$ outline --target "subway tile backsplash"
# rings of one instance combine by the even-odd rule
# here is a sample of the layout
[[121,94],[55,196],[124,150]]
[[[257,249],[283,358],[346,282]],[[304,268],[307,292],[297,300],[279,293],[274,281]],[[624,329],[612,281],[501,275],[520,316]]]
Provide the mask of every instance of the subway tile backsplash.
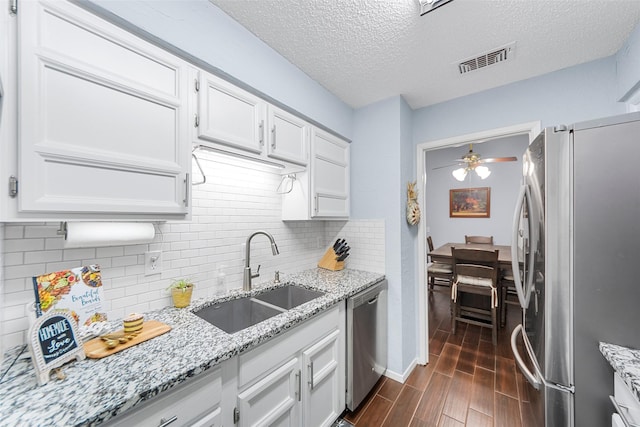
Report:
[[[272,256],[267,238],[258,235],[251,242],[251,263],[254,271],[261,264],[260,276],[254,283],[270,280],[277,269],[285,280],[288,273],[314,267],[327,248],[339,237],[346,238],[351,248],[346,267],[384,273],[384,220],[320,221],[282,222],[281,217],[281,196],[276,192],[281,176],[261,166],[244,163],[222,156],[210,156],[200,160],[208,179],[205,184],[193,187],[192,220],[183,222],[156,222],[156,237],[150,244],[74,249],[62,249],[63,239],[56,233],[60,223],[0,223],[0,293],[2,350],[26,342],[26,333],[29,324],[26,305],[35,301],[31,278],[36,275],[89,264],[100,264],[102,272],[107,314],[110,319],[121,318],[131,312],[142,312],[170,305],[171,301],[166,290],[172,279],[187,277],[196,283],[194,298],[209,297],[241,286],[245,252],[244,245],[248,234],[260,228],[274,235],[281,255]],[[145,276],[144,261],[145,251],[161,250],[161,273]]]

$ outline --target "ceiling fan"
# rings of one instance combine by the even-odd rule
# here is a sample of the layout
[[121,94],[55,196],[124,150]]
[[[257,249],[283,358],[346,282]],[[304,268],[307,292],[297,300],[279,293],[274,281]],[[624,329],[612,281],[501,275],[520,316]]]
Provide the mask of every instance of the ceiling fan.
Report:
[[[488,167],[484,166],[485,163],[508,162],[517,161],[517,157],[505,157],[483,158],[477,153],[473,151],[473,144],[469,144],[469,151],[455,164],[461,167],[452,172],[452,175],[459,181],[464,181],[467,175],[471,171],[475,171],[478,176],[482,179],[486,179],[491,173]],[[456,165],[448,165],[435,168],[433,169],[439,169]]]

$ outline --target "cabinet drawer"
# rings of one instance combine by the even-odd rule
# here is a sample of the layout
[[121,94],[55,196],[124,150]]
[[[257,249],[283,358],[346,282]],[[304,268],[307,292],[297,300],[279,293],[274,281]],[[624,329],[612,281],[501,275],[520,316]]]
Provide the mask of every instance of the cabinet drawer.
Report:
[[239,366],[238,387],[241,388],[265,375],[283,363],[297,352],[323,337],[333,330],[339,327],[339,314],[338,305],[304,323],[280,337],[271,340],[246,353],[239,355]]
[[616,372],[614,375],[614,394],[615,400],[623,418],[624,418],[630,423],[640,425],[640,403],[630,390],[621,377]]
[[189,381],[184,385],[175,388],[163,393],[137,408],[115,418],[108,426],[126,427],[134,425],[141,427],[156,427],[175,419],[172,423],[168,424],[172,427],[189,425],[208,426],[220,426],[220,405],[222,384],[220,369],[216,369],[213,373],[203,375],[199,378]]

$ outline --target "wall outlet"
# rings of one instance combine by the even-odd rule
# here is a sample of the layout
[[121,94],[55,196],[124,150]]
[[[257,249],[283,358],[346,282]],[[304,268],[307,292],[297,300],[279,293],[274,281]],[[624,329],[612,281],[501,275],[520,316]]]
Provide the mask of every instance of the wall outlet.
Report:
[[145,253],[145,270],[144,275],[147,276],[162,273],[162,251],[149,251]]
[[317,236],[316,239],[316,249],[320,249],[322,246],[321,247],[322,242],[321,241],[321,237]]

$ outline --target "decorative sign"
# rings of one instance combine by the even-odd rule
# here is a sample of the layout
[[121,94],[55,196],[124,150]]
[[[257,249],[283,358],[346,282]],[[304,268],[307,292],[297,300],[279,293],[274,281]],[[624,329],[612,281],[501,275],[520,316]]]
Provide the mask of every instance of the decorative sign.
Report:
[[64,364],[73,359],[80,360],[85,359],[84,347],[78,337],[77,323],[70,313],[63,311],[47,314],[37,319],[30,329],[29,334],[29,345],[32,358],[36,371],[36,377],[39,385],[45,384],[49,381],[50,371]]
[[91,323],[108,320],[102,306],[104,299],[100,268],[97,264],[55,272],[33,277],[33,282],[36,301],[36,313],[38,317],[44,313],[62,310],[68,310],[79,326],[89,326]]

